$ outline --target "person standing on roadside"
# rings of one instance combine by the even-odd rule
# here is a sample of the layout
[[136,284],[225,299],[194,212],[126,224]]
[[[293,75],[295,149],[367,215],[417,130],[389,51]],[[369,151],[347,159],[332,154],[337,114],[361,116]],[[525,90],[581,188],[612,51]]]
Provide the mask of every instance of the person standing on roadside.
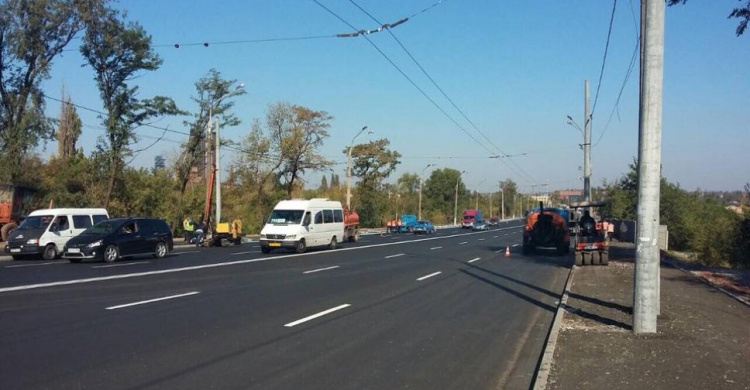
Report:
[[195,225],[193,220],[192,217],[186,215],[184,220],[183,221],[183,232],[185,243],[190,243],[193,238],[195,229]]
[[203,238],[206,227],[206,221],[202,219],[198,225],[196,230],[195,231],[195,239],[196,247],[200,247],[202,243]]

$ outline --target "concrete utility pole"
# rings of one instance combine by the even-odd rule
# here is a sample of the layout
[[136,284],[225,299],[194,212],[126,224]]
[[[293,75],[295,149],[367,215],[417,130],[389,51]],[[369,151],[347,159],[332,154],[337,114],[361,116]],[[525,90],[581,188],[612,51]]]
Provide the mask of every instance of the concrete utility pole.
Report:
[[657,320],[659,301],[659,267],[660,257],[658,245],[660,188],[663,70],[665,5],[662,0],[644,0],[646,4],[644,39],[643,79],[641,86],[639,140],[637,228],[635,275],[633,328],[635,333],[655,333],[657,329]]
[[216,203],[215,216],[216,220],[214,226],[221,222],[221,207],[222,203],[221,194],[221,176],[220,153],[219,119],[216,117],[215,126],[214,140],[215,144],[215,156],[214,156],[216,168],[215,181]]
[[[369,126],[364,126],[355,136],[352,140],[350,145],[347,151],[347,168],[346,177],[347,183],[346,203],[347,209],[351,210],[350,199],[351,201],[351,190],[350,192],[351,184],[351,153],[354,142],[358,136],[359,137]],[[369,131],[368,134],[371,134],[375,131]]]
[[504,186],[501,186],[501,194],[502,198],[501,203],[501,210],[502,220],[505,220],[505,213],[504,194]]
[[457,225],[457,206],[458,192],[458,188],[462,174],[466,173],[466,171],[462,171],[459,175],[456,185],[455,191],[454,208],[454,220],[453,225]]
[[584,94],[585,105],[584,120],[584,142],[583,146],[584,152],[584,196],[586,201],[591,201],[591,185],[590,181],[591,177],[590,152],[591,144],[591,121],[589,109],[589,81],[585,79]]

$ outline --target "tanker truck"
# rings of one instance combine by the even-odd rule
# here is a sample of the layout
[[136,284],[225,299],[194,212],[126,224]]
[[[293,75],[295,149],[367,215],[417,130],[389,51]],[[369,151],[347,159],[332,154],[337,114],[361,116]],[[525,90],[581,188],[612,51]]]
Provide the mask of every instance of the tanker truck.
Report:
[[567,215],[567,210],[552,208],[545,209],[540,201],[540,206],[538,210],[531,210],[527,216],[523,234],[523,246],[522,250],[523,254],[529,254],[534,252],[538,247],[548,247],[555,248],[560,255],[569,253],[570,249],[570,230],[568,226],[568,222],[564,216]]

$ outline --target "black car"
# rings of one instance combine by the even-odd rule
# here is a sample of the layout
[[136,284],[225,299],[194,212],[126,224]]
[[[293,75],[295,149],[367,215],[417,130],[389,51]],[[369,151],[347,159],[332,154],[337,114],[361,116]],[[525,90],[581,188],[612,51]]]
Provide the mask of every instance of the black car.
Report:
[[92,226],[79,235],[69,240],[63,249],[62,256],[73,263],[78,263],[85,259],[95,259],[107,262],[113,262],[121,258],[142,255],[152,255],[158,258],[164,258],[173,248],[173,239],[171,230],[165,221],[157,218],[117,218],[103,221]]

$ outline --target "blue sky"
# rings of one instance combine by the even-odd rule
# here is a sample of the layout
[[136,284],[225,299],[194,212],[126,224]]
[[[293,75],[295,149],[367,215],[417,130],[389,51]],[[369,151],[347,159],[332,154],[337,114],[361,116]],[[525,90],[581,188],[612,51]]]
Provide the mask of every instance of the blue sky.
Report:
[[[226,44],[220,42],[292,37],[332,36],[352,29],[310,0],[259,1],[129,0],[117,4],[151,34],[164,63],[160,69],[137,78],[141,97],[171,96],[183,110],[194,111],[194,83],[214,67],[224,76],[246,84],[247,94],[235,99],[235,114],[244,121],[240,126],[222,129],[222,136],[239,141],[247,133],[253,118],[262,118],[268,105],[281,100],[328,112],[335,117],[321,154],[334,161],[345,162],[344,148],[365,124],[376,133],[357,141],[387,137],[404,158],[392,180],[406,172],[421,172],[427,164],[467,171],[463,179],[470,190],[495,191],[497,182],[511,177],[527,193],[535,184],[548,184],[550,189],[581,188],[582,134],[565,122],[568,115],[583,124],[583,84],[589,79],[593,105],[613,2],[602,0],[538,1],[516,0],[447,0],[392,30],[395,35],[467,117],[493,142],[489,143],[447,101],[386,31],[367,36],[416,84],[469,133],[487,147],[514,156],[503,163],[466,134],[431,103],[362,37]],[[663,175],[687,189],[736,190],[750,182],[746,153],[750,138],[747,105],[750,100],[750,36],[735,37],[736,21],[725,18],[737,2],[733,0],[690,1],[687,5],[667,8],[666,27],[663,129]],[[638,115],[637,64],[615,111],[615,103],[627,71],[637,37],[638,0],[619,0],[592,128],[592,164],[594,185],[620,177],[637,153]],[[91,71],[76,49],[57,59],[44,86],[47,95],[58,97],[63,84],[76,105],[102,109]],[[394,22],[435,4],[438,0],[357,0],[358,4],[382,22]],[[378,25],[348,1],[342,0],[318,0],[358,29],[374,29]],[[156,154],[175,155],[186,136],[170,133],[163,140],[139,155],[133,165],[151,167]],[[97,115],[78,109],[85,127],[79,143],[88,154],[103,131]],[[136,130],[144,137],[134,149],[151,144],[162,132],[147,127]],[[184,132],[181,118],[164,118],[157,125]],[[48,115],[57,117],[60,103],[48,101]],[[320,174],[306,175],[311,187],[319,184]],[[210,47],[184,45],[198,42],[211,42]],[[56,148],[54,142],[46,145],[45,155]],[[333,166],[343,179],[345,166]],[[228,150],[222,161],[233,158]]]

